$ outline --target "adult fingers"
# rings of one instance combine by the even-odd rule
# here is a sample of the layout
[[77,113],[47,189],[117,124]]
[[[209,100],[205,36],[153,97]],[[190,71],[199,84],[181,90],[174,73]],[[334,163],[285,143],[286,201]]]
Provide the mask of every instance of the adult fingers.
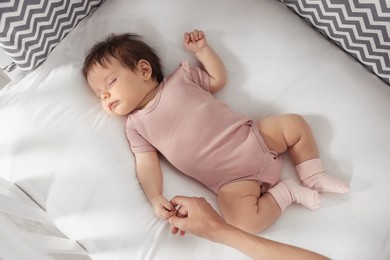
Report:
[[179,217],[175,216],[173,216],[169,218],[169,222],[174,228],[178,228],[176,229],[171,231],[175,231],[177,233],[178,230],[181,230],[186,231],[185,227],[186,225],[186,219],[184,218]]
[[184,206],[188,207],[190,199],[191,199],[191,197],[183,196],[176,196],[170,200],[170,203],[175,207],[180,206]]

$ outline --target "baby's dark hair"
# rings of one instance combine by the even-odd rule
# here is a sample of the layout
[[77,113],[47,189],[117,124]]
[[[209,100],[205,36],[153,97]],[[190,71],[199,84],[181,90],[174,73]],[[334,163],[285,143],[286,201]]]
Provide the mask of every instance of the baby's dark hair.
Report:
[[143,59],[149,62],[152,68],[152,78],[156,80],[159,84],[163,80],[163,76],[161,67],[160,60],[154,49],[141,40],[139,35],[131,33],[127,33],[123,34],[111,34],[104,40],[95,44],[91,49],[84,62],[82,72],[87,79],[87,74],[92,67],[97,64],[97,65],[104,66],[108,61],[109,57],[113,57],[117,59],[125,66],[134,71],[139,60]]

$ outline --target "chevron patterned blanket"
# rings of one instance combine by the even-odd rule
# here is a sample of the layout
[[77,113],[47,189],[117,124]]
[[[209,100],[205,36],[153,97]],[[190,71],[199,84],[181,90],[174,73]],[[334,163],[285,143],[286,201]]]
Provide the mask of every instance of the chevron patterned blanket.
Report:
[[21,70],[31,70],[46,60],[47,56],[62,39],[83,19],[101,4],[102,0],[61,0],[57,1],[45,0],[40,1],[32,0],[9,0],[0,2],[0,45],[13,60],[14,64],[7,69],[12,70],[16,66]]
[[390,84],[390,0],[350,0],[346,1],[340,0],[282,0],[285,4],[310,23],[323,34],[363,64],[380,78],[388,84]]

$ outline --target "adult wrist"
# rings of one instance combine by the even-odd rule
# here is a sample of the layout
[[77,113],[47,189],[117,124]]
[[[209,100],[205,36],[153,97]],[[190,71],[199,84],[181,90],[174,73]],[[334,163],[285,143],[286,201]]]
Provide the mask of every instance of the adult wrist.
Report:
[[210,235],[208,239],[212,240],[212,241],[228,245],[231,237],[235,232],[237,228],[229,224],[225,223],[217,223],[211,230]]

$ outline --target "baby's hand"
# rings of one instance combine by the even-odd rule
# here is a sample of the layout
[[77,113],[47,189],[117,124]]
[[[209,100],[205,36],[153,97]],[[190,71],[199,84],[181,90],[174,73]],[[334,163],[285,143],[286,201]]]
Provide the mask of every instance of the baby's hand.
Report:
[[206,38],[204,32],[200,30],[195,30],[191,32],[186,32],[184,35],[184,44],[187,49],[194,53],[196,53],[198,52],[207,45]]
[[176,214],[176,210],[174,206],[166,199],[162,196],[157,196],[151,200],[152,206],[153,204],[154,211],[157,216],[162,219],[167,219],[175,215]]

